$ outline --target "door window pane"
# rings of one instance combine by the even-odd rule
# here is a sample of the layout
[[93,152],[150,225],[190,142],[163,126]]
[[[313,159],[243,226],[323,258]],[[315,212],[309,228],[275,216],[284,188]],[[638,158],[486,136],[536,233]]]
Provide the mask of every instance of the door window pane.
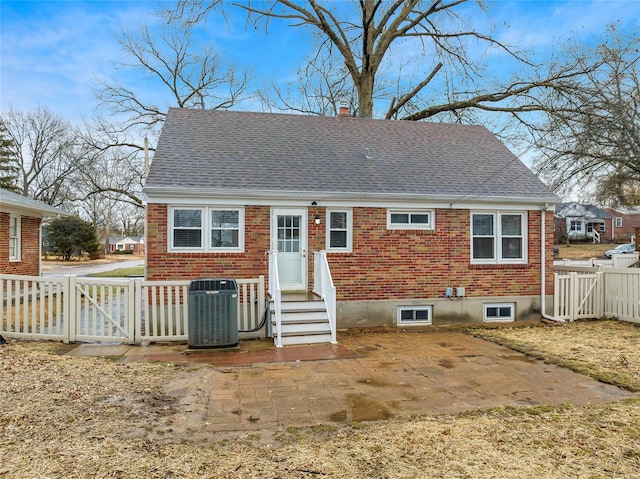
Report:
[[300,251],[300,233],[301,215],[294,216],[292,215],[279,215],[277,220],[278,228],[277,234],[278,240],[278,252],[292,252],[296,253]]

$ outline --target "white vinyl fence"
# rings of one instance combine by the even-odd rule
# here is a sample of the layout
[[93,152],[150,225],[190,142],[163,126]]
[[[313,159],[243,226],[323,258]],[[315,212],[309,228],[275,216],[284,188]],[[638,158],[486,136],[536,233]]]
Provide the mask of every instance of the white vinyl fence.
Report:
[[[9,275],[2,274],[0,278],[0,332],[3,336],[27,339],[47,339],[68,342],[83,341],[137,344],[162,341],[186,341],[188,337],[188,297],[189,281],[147,281],[140,279],[129,279],[117,280],[69,276],[62,278],[49,278]],[[263,328],[258,329],[265,307],[265,287],[264,276],[253,279],[238,279],[238,327],[242,339],[264,337]]]
[[566,320],[573,320],[583,318],[591,318],[610,317],[640,324],[640,268],[605,268],[601,269],[591,268],[573,268],[577,271],[562,271],[554,274],[554,316]]

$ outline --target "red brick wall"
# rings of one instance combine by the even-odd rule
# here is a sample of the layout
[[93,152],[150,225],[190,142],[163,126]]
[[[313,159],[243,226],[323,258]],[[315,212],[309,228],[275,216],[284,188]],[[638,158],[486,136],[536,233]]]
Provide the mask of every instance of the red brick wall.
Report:
[[[470,265],[470,212],[466,210],[436,210],[436,231],[420,231],[386,230],[387,208],[353,208],[353,253],[329,253],[328,258],[339,300],[362,300],[443,297],[445,287],[466,287],[466,296],[540,295],[540,211],[530,211],[528,215],[528,265]],[[147,277],[152,280],[167,279],[191,279],[201,277],[256,277],[261,274],[268,276],[267,252],[270,242],[270,207],[245,207],[245,253],[167,253],[167,205],[148,204]],[[308,217],[308,252],[325,249],[326,209],[321,207],[310,207]],[[552,294],[553,280],[553,213],[547,213],[547,294]],[[309,254],[309,289],[313,280],[313,255]],[[316,225],[314,219],[316,212],[322,217],[321,224]]]
[[39,227],[41,220],[40,218],[24,216],[21,217],[21,252],[20,261],[9,261],[9,221],[10,215],[7,213],[0,213],[0,273],[35,276],[39,276]]
[[[386,208],[353,208],[354,233],[352,253],[329,253],[328,258],[339,300],[401,299],[412,298],[443,297],[445,287],[465,287],[466,296],[540,295],[540,212],[528,212],[529,251],[527,265],[470,265],[470,212],[466,210],[436,210],[436,231],[422,231],[386,230]],[[547,292],[551,294],[553,277],[553,250],[552,213],[547,213]],[[310,249],[324,249],[324,224],[322,234],[314,237]]]
[[168,207],[164,204],[156,204],[150,203],[147,210],[147,276],[148,280],[182,279],[186,280],[209,277],[253,278],[262,275],[268,276],[268,256],[264,253],[270,249],[270,207],[251,206],[245,207],[245,253],[168,253]]

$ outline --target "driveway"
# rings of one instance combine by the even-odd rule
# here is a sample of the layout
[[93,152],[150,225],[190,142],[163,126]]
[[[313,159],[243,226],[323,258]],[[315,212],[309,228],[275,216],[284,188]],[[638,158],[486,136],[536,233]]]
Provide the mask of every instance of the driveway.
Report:
[[74,265],[62,264],[58,264],[54,262],[47,263],[42,269],[42,277],[62,277],[67,275],[86,276],[92,274],[124,268],[140,266],[144,266],[144,259],[135,260],[93,265],[81,264]]
[[400,417],[452,413],[503,406],[526,406],[570,404],[582,405],[615,400],[634,395],[616,387],[600,383],[563,368],[548,364],[501,346],[457,332],[387,332],[339,335],[339,345],[298,346],[275,350],[267,341],[243,341],[240,352],[205,352],[197,354],[185,354],[185,346],[120,347],[123,361],[142,360],[158,360],[188,363],[210,363],[211,367],[186,369],[167,386],[167,394],[178,398],[172,427],[194,438],[207,436],[220,431],[248,431],[273,428],[277,426],[306,426],[322,424],[349,424]]

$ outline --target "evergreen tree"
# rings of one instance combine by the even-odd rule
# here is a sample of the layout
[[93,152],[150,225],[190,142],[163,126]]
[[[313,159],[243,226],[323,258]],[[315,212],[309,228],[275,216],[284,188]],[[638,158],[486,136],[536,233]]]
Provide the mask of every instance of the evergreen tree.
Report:
[[17,185],[18,172],[19,170],[17,165],[14,147],[14,143],[7,131],[3,121],[0,118],[0,188],[20,193],[20,190]]
[[65,261],[69,261],[73,255],[79,257],[84,253],[95,253],[99,248],[95,227],[89,222],[83,220],[77,216],[62,216],[54,220],[50,223],[48,237],[52,250],[56,253],[62,256]]

